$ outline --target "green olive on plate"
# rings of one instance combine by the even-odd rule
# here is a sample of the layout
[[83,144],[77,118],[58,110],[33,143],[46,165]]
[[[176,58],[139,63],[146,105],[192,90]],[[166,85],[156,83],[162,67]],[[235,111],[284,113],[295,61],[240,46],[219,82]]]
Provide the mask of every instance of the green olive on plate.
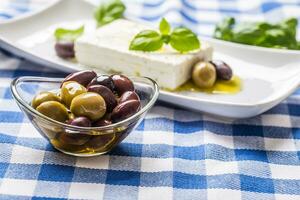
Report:
[[195,85],[199,87],[200,88],[210,88],[215,84],[217,76],[216,74],[216,70],[214,65],[208,62],[199,62],[194,66],[192,74],[192,79]]

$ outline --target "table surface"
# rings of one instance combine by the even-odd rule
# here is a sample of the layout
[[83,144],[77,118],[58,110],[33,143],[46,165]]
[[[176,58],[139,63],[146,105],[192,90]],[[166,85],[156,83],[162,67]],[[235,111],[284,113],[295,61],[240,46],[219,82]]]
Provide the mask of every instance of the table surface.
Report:
[[[64,77],[64,73],[51,70],[16,57],[6,51],[0,51],[0,199],[49,199],[53,198],[70,199],[211,199],[300,199],[300,91],[296,92],[283,102],[269,111],[254,118],[242,120],[225,120],[172,107],[159,101],[136,130],[131,133],[120,145],[107,155],[91,158],[78,158],[65,155],[55,150],[45,139],[40,136],[17,106],[12,98],[9,88],[10,81],[15,77],[26,75],[56,77]],[[214,24],[226,15],[231,15],[243,20],[268,19],[272,20],[292,16],[300,17],[300,1],[286,1],[282,0],[272,1],[255,0],[250,2],[245,0],[233,1],[202,0],[198,1],[188,0],[162,0],[152,1],[148,0],[137,4],[127,1],[128,9],[126,15],[152,21],[156,23],[163,13],[173,24],[186,24],[201,34],[211,34]],[[5,20],[44,6],[47,0],[1,0],[0,9],[0,19]]]

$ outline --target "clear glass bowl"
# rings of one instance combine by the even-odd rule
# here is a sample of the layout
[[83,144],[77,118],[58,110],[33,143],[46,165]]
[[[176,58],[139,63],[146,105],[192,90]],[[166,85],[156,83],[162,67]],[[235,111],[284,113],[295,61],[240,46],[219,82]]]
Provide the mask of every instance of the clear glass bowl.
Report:
[[136,91],[141,100],[141,108],[139,112],[128,118],[120,122],[111,125],[100,127],[79,127],[70,125],[56,121],[36,111],[30,104],[34,96],[38,93],[44,91],[49,91],[58,90],[63,79],[59,78],[33,77],[19,77],[12,81],[11,86],[12,94],[21,110],[24,112],[41,135],[45,137],[55,148],[64,153],[77,156],[92,156],[104,154],[110,151],[114,147],[120,143],[123,139],[127,137],[132,130],[140,123],[149,109],[153,106],[157,99],[159,94],[159,88],[155,81],[149,78],[141,77],[129,77],[134,83]]

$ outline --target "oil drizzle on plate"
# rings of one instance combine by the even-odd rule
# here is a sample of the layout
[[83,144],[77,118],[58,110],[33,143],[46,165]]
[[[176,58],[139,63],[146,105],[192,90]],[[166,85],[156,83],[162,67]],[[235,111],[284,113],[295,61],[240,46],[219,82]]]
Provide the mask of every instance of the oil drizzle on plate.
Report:
[[205,89],[197,87],[193,82],[192,80],[187,81],[186,83],[174,90],[169,90],[167,91],[176,92],[187,92],[185,91],[192,92],[201,92],[213,94],[235,94],[241,91],[242,87],[242,83],[241,79],[237,76],[233,76],[231,80],[227,81],[219,80],[217,80],[213,87]]

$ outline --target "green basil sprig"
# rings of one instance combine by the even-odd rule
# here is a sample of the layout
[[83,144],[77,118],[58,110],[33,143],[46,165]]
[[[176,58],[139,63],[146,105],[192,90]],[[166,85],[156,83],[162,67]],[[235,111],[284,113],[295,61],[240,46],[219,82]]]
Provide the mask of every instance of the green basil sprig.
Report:
[[121,0],[108,0],[103,3],[99,5],[96,9],[94,13],[94,18],[96,19],[97,23],[98,26],[102,26],[111,22],[115,20],[123,17],[123,14],[126,8],[124,4],[123,4]]
[[130,50],[140,50],[151,51],[155,51],[161,48],[163,44],[163,41],[161,36],[158,32],[151,30],[145,30],[143,31],[142,31],[138,34],[135,37],[130,46]]
[[297,41],[296,33],[297,27],[298,22],[296,18],[290,18],[282,21],[275,24],[271,23],[268,23],[264,21],[260,22],[241,22],[237,23],[235,19],[236,18],[228,17],[218,24],[216,26],[214,33],[214,37],[218,39],[239,43],[264,47],[285,49],[300,50],[300,41]]
[[[123,14],[126,8],[124,4],[123,4],[121,0],[106,0],[105,2],[99,5],[96,9],[94,13],[94,18],[95,18],[97,22],[97,26],[101,26],[109,23],[115,20],[123,17]],[[56,40],[60,40],[71,41],[71,42],[75,41],[78,37],[82,35],[84,31],[84,26],[82,26],[77,29],[72,29],[58,28],[56,29],[54,34],[56,38]]]
[[80,36],[83,34],[84,30],[84,26],[82,26],[76,29],[69,29],[61,28],[57,28],[54,33],[56,40],[61,40],[73,42],[74,41]]
[[160,23],[159,28],[161,34],[163,35],[167,35],[169,34],[171,30],[171,26],[170,25],[165,18],[163,18]]
[[183,53],[198,49],[200,48],[200,42],[196,34],[189,29],[184,27],[180,27],[174,28],[171,32],[171,26],[164,17],[160,23],[159,28],[159,32],[152,30],[146,30],[142,31],[136,35],[130,43],[129,50],[146,51],[150,52],[159,50],[164,44],[169,44],[176,50]]

